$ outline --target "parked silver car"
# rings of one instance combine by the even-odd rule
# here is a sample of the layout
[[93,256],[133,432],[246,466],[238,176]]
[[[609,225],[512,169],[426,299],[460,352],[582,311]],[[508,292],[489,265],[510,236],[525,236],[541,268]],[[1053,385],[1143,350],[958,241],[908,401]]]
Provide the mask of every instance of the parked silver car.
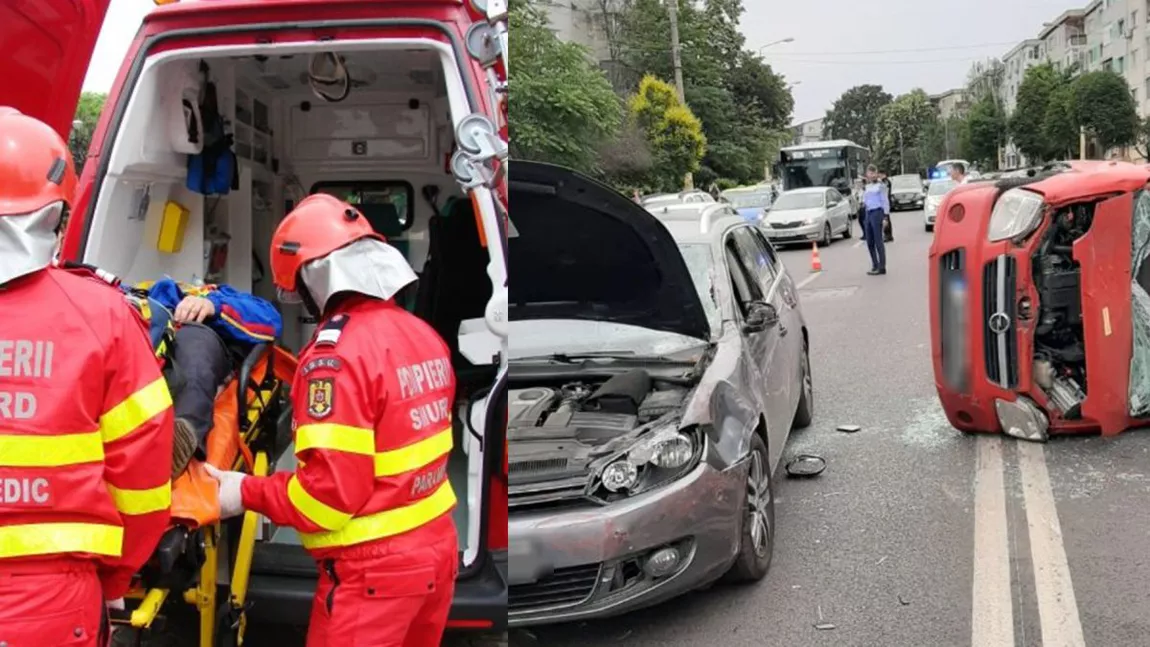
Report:
[[940,203],[947,192],[957,185],[956,181],[949,179],[936,179],[931,181],[926,193],[924,209],[924,227],[927,232],[933,231],[937,215],[937,211]]
[[797,188],[783,192],[775,201],[767,216],[767,237],[776,245],[816,241],[827,247],[838,234],[848,239],[852,236],[851,221],[851,202],[837,190],[825,187]]
[[519,161],[510,173],[511,200],[519,206],[508,254],[517,274],[510,291],[509,458],[509,625],[516,626],[604,617],[647,606],[698,588],[727,574],[733,581],[762,579],[770,566],[774,539],[774,504],[771,479],[792,428],[810,424],[814,404],[808,348],[809,336],[793,281],[759,228],[740,217],[662,221],[609,188],[562,167]]

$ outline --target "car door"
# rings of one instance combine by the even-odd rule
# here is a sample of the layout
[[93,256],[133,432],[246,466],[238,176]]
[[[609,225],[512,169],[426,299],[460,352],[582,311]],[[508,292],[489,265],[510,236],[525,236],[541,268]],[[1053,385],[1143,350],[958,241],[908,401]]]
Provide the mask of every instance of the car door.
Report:
[[847,212],[845,209],[845,202],[840,192],[833,189],[827,191],[828,215],[828,219],[830,220],[833,233],[838,233],[850,225],[845,220]]
[[[788,408],[793,381],[783,342],[791,332],[781,321],[781,299],[777,287],[777,275],[769,257],[758,243],[752,227],[739,225],[729,233],[726,244],[728,266],[734,283],[746,341],[756,367],[757,383],[749,386],[762,396],[768,426],[769,444],[773,465],[785,442],[793,414],[793,408]],[[746,330],[746,320],[755,304],[764,304],[774,312],[774,321],[760,330]]]
[[0,59],[0,78],[4,81],[0,91],[0,105],[9,106],[47,123],[63,137],[68,138],[82,86],[96,42],[111,0],[2,0],[0,4],[0,43],[4,43],[6,51]]
[[791,383],[790,404],[792,410],[797,409],[799,399],[801,395],[802,366],[801,362],[804,345],[802,330],[804,326],[797,289],[793,279],[787,271],[785,265],[780,261],[776,251],[767,238],[759,231],[754,231],[754,238],[773,268],[775,276],[773,290],[775,297],[772,302],[779,308],[780,322],[787,334],[781,337],[781,345],[790,371],[795,381]]

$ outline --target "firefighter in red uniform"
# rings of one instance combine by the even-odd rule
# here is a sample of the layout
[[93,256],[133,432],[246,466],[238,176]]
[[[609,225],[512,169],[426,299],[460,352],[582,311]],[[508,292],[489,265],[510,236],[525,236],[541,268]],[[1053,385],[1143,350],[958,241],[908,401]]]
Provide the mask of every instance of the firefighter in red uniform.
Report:
[[0,644],[8,647],[89,646],[102,645],[108,635],[106,605],[119,607],[134,575],[148,558],[168,525],[173,420],[169,393],[142,323],[118,291],[84,270],[68,271],[51,266],[58,233],[77,185],[72,158],[64,140],[48,126],[13,109],[0,107],[0,500]]
[[455,384],[447,345],[429,325],[395,304],[393,294],[417,278],[401,254],[376,234],[361,213],[333,196],[318,194],[306,198],[284,219],[272,239],[273,278],[283,301],[297,300],[321,320],[315,336],[302,355],[293,386],[296,470],[260,478],[218,471],[222,512],[226,517],[247,509],[263,514],[275,524],[299,529],[303,544],[319,562],[320,578],[313,603],[308,638],[308,646],[434,647],[440,644],[453,594],[458,560],[458,539],[451,514],[457,500],[447,479],[447,459],[452,446],[452,408]]

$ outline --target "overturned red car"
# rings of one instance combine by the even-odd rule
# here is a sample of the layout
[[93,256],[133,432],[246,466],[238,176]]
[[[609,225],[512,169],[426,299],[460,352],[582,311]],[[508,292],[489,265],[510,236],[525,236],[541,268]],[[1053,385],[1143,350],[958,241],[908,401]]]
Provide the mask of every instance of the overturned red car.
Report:
[[933,363],[938,394],[951,425],[965,432],[998,432],[1040,442],[1057,433],[1099,433],[1110,436],[1131,428],[1150,425],[1150,230],[1150,170],[1145,166],[1119,162],[1084,161],[1059,163],[1028,171],[1027,176],[964,184],[951,191],[940,204],[934,239],[930,251],[930,314]]

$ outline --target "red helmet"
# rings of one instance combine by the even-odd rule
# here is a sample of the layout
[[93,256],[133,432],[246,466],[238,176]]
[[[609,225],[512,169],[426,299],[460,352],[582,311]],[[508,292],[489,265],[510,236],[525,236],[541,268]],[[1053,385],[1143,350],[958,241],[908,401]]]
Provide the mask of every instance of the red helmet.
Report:
[[70,208],[77,183],[72,156],[66,143],[55,130],[41,121],[22,114],[13,108],[0,107],[0,217],[29,214],[61,201]]
[[328,194],[319,193],[309,196],[300,202],[282,221],[273,236],[270,254],[274,284],[282,291],[296,292],[298,272],[306,264],[329,254],[358,240],[371,237],[385,242],[385,237],[376,234],[364,216],[348,203]]

